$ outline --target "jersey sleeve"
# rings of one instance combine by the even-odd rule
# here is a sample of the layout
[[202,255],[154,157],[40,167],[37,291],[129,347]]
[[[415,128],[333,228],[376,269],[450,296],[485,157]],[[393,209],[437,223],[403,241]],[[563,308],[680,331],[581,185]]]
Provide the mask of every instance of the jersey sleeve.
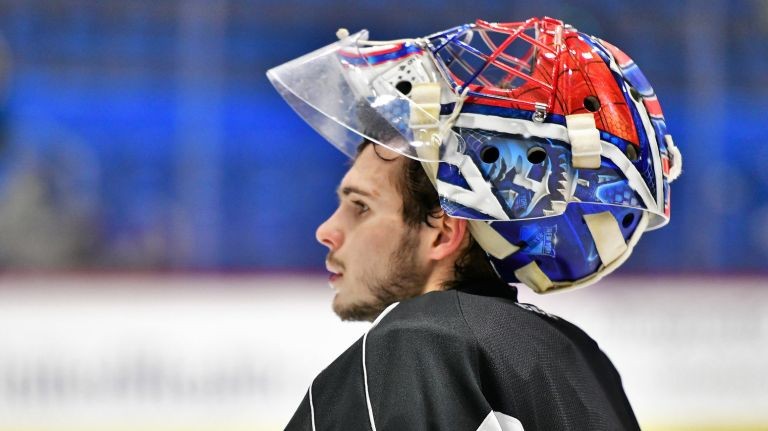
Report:
[[365,398],[362,361],[362,349],[363,341],[361,337],[317,376],[310,386],[304,399],[285,429],[290,431],[370,430]]
[[304,398],[291,419],[285,428],[285,430],[296,431],[313,431],[312,420],[313,420],[310,402],[309,389]]

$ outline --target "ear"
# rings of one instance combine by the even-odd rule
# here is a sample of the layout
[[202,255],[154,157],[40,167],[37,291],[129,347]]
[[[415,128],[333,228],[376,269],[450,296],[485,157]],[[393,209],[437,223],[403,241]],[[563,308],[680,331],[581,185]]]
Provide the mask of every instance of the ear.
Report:
[[464,245],[468,229],[468,220],[451,217],[443,213],[442,217],[432,220],[432,224],[435,226],[432,231],[430,247],[428,255],[430,259],[439,261],[458,253]]

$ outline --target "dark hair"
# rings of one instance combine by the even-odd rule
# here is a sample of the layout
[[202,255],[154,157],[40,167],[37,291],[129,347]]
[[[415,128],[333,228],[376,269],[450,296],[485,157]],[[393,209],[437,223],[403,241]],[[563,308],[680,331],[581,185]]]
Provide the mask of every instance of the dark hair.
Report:
[[[403,200],[403,219],[407,226],[416,228],[423,223],[431,227],[430,219],[443,217],[444,212],[440,205],[438,194],[420,162],[403,156],[402,173],[395,185],[400,192]],[[454,266],[454,279],[444,283],[444,288],[451,289],[472,282],[478,282],[492,280],[499,282],[499,277],[491,265],[487,254],[470,234],[470,245],[461,253]],[[371,142],[366,140],[358,146],[357,152],[358,156]],[[383,156],[376,150],[378,146],[374,143],[374,151],[379,158],[386,161],[393,161],[398,159],[390,159]]]

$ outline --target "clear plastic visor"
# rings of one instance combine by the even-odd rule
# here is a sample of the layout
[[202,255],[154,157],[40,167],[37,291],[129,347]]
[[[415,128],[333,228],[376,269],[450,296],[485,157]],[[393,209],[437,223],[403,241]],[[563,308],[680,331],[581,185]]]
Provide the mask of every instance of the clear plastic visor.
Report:
[[271,69],[266,73],[269,79],[284,99],[306,122],[331,143],[350,157],[354,157],[361,142],[367,140],[380,144],[411,158],[427,161],[439,161],[444,153],[442,142],[451,131],[440,134],[440,103],[455,103],[455,95],[443,85],[436,101],[433,96],[429,107],[423,101],[415,102],[410,91],[421,85],[440,82],[430,54],[413,42],[372,43],[367,41],[368,33],[364,30],[332,44]]

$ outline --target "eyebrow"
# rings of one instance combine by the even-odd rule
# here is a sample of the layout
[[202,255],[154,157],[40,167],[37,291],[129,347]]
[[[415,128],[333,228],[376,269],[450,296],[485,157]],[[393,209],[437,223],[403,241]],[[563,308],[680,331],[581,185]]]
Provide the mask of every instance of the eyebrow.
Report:
[[372,194],[366,191],[361,189],[354,186],[345,186],[345,187],[337,189],[337,194],[340,198],[343,196],[347,196],[353,193],[372,198],[373,196]]

